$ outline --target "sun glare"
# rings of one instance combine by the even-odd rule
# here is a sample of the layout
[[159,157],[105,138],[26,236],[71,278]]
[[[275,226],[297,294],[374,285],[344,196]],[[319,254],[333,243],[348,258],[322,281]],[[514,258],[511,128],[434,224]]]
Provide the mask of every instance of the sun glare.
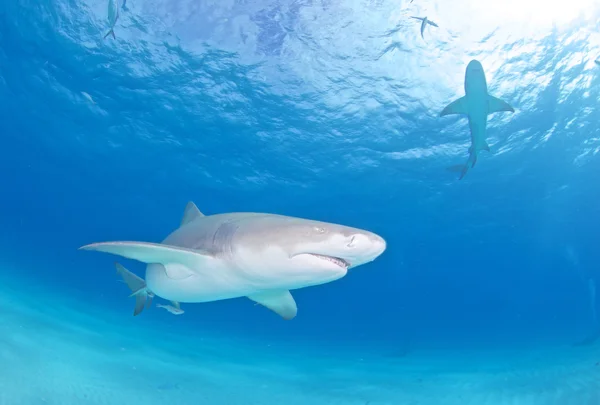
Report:
[[492,18],[497,20],[532,23],[538,25],[559,25],[571,22],[581,15],[591,17],[593,12],[598,8],[597,4],[598,0],[469,0],[471,9],[478,15],[486,15],[487,18]]

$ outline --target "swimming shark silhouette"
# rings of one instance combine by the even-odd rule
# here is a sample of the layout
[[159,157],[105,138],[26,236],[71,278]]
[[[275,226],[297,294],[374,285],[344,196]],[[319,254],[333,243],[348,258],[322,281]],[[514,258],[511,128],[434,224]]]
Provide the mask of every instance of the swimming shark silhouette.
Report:
[[105,39],[110,35],[112,35],[113,39],[117,39],[115,35],[114,30],[115,25],[119,17],[119,9],[118,5],[117,0],[109,0],[108,5],[108,11],[109,31],[105,34],[104,39]]
[[106,252],[147,263],[145,279],[142,286],[138,280],[131,283],[140,298],[140,303],[136,302],[136,308],[140,307],[145,295],[150,293],[168,300],[183,303],[200,303],[240,297],[246,297],[270,309],[285,319],[293,319],[297,313],[297,306],[289,290],[324,284],[344,277],[349,269],[371,262],[385,251],[386,243],[383,238],[371,232],[346,226],[280,215],[261,213],[229,213],[204,216],[193,203],[189,201],[179,228],[174,231],[161,243],[123,241],[96,243],[84,246],[79,249]]
[[424,32],[425,28],[428,24],[435,27],[438,27],[438,25],[434,22],[430,20],[426,17],[419,17],[411,16],[411,18],[416,19],[422,21],[420,30],[422,38],[424,39]]
[[441,117],[452,114],[463,114],[467,115],[471,136],[471,145],[469,149],[469,157],[466,164],[449,168],[451,170],[459,170],[461,173],[459,179],[463,179],[469,168],[473,168],[477,160],[478,153],[482,150],[490,151],[486,138],[487,116],[492,113],[504,111],[509,112],[514,112],[514,108],[504,101],[489,94],[487,88],[486,77],[482,66],[480,62],[476,60],[471,60],[466,69],[464,86],[465,90],[465,95],[446,106],[440,114]]

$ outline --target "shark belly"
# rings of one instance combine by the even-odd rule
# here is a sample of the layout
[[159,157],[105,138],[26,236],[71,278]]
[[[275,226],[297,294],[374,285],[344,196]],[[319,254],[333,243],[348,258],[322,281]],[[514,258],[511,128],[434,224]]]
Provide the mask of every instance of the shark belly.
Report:
[[215,301],[246,296],[260,291],[250,285],[242,275],[235,272],[224,263],[220,264],[198,274],[192,272],[180,278],[167,272],[165,266],[161,264],[148,264],[146,271],[146,282],[149,290],[162,298],[173,301],[188,303],[198,303]]
[[469,112],[468,116],[469,126],[471,134],[472,149],[472,153],[476,153],[487,148],[486,136],[487,120],[488,111],[487,110],[487,102],[488,94],[484,91],[479,91],[474,94],[468,94],[468,100]]

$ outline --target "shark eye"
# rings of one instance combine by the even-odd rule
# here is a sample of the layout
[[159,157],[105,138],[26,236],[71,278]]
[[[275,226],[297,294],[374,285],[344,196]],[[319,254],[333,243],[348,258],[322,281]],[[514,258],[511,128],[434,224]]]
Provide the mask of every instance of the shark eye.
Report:
[[347,246],[350,247],[354,247],[354,244],[356,236],[352,236],[350,241]]

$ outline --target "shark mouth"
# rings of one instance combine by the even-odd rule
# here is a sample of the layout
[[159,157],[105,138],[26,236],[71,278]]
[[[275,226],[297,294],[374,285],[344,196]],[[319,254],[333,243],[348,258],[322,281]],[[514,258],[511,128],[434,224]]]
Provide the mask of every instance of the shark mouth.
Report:
[[326,256],[312,253],[309,254],[311,255],[321,259],[326,260],[335,264],[339,266],[339,267],[346,268],[346,269],[350,267],[350,263],[343,259],[335,257],[330,256]]

